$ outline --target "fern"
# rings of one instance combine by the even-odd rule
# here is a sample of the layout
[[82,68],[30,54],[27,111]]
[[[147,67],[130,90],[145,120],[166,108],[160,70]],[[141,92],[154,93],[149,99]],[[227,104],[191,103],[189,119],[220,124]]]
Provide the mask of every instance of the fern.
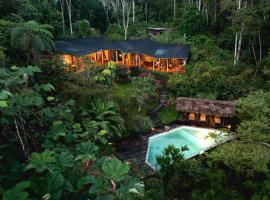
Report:
[[31,20],[30,21],[22,23],[18,23],[12,27],[7,30],[6,32],[10,37],[10,43],[12,47],[20,49],[27,52],[31,52],[36,55],[42,51],[46,51],[51,52],[55,50],[55,45],[53,39],[53,34],[49,31],[54,28],[50,25],[46,24],[39,24],[37,21]]

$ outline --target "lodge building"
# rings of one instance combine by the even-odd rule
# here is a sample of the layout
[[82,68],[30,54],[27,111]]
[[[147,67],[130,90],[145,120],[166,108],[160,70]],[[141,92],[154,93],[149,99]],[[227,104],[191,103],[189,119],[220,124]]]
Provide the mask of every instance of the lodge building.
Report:
[[147,39],[143,39],[119,41],[108,41],[102,38],[77,38],[75,39],[71,39],[56,41],[56,50],[67,66],[74,71],[83,71],[88,66],[96,65],[94,66],[103,66],[111,61],[128,68],[133,67],[137,67],[154,71],[167,72],[174,72],[183,73],[185,70],[185,65],[188,59],[189,53],[189,45],[173,45],[163,44]]
[[176,109],[180,114],[180,121],[187,122],[191,125],[203,126],[219,128],[235,128],[237,123],[236,114],[236,109],[233,101],[212,100],[206,99],[193,98],[183,97],[178,97],[176,100]]

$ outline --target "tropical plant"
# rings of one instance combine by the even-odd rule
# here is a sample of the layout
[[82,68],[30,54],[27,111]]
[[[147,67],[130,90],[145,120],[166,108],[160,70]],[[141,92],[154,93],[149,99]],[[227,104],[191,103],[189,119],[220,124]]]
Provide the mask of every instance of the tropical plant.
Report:
[[106,130],[101,133],[101,134],[106,136],[109,138],[120,137],[125,128],[124,127],[124,120],[118,112],[117,114],[117,110],[114,104],[114,102],[110,101],[103,101],[100,99],[95,99],[90,103],[90,107],[88,111],[89,113],[90,118],[87,117],[85,120],[86,123],[95,124],[98,128],[100,130]]
[[189,199],[191,194],[192,189],[199,180],[200,173],[198,161],[194,160],[184,160],[183,153],[184,151],[188,150],[188,146],[184,146],[180,148],[176,148],[172,145],[169,145],[164,151],[162,155],[156,158],[158,164],[160,168],[159,171],[159,175],[163,182],[163,188],[165,193],[165,197],[170,197],[171,200],[175,198],[180,199]]
[[33,57],[33,61],[36,63],[40,62],[39,61],[39,57],[38,57],[40,53],[46,51],[50,52],[54,51],[55,47],[52,33],[49,31],[53,29],[53,27],[47,24],[40,24],[37,22],[33,20],[26,22],[21,22],[15,25],[7,31],[8,34],[10,38],[10,43],[12,47],[17,48],[27,53],[27,58],[28,64],[30,61],[30,55],[34,56]]
[[33,145],[35,140],[38,135],[31,129],[25,132],[29,127],[34,126],[40,127],[36,121],[38,118],[38,114],[45,102],[44,98],[40,93],[41,90],[45,93],[54,90],[54,87],[50,84],[37,84],[33,87],[32,77],[37,73],[41,72],[38,67],[28,66],[27,68],[21,67],[12,66],[10,69],[6,68],[0,68],[0,80],[1,92],[0,98],[1,102],[0,111],[2,119],[0,124],[3,128],[3,133],[14,142],[20,144],[26,157],[28,153],[32,146],[29,140],[31,140]]
[[[65,199],[84,199],[88,198],[95,199],[105,198],[116,199],[130,199],[139,198],[143,195],[144,189],[143,185],[140,180],[129,175],[130,169],[128,165],[115,158],[105,156],[105,149],[101,146],[96,146],[103,140],[107,140],[103,136],[106,131],[99,126],[97,130],[97,123],[87,121],[87,117],[94,113],[94,118],[108,127],[112,127],[109,123],[102,120],[108,120],[112,122],[114,126],[118,128],[121,124],[122,119],[112,111],[112,106],[108,105],[100,108],[100,104],[96,105],[93,112],[89,110],[85,109],[78,110],[75,106],[75,101],[71,100],[64,103],[58,102],[56,98],[52,96],[48,96],[46,92],[51,92],[53,88],[50,84],[37,84],[34,77],[36,73],[40,73],[40,69],[36,67],[19,68],[14,66],[10,69],[0,68],[1,81],[0,104],[0,110],[1,118],[0,127],[2,131],[0,138],[0,196],[7,200],[14,200],[12,199],[24,200],[33,198],[40,199],[52,199],[56,200]],[[25,153],[24,159],[18,151],[19,144],[22,148],[21,152]],[[14,150],[14,154],[8,155],[8,152]],[[75,118],[75,113],[80,113],[76,115],[79,118]],[[3,167],[2,162],[6,163]],[[113,131],[117,128],[111,128]],[[4,179],[8,181],[3,182]]]
[[99,72],[93,75],[93,80],[100,84],[103,84],[109,87],[112,87],[113,81],[115,78],[115,70],[116,68],[114,63],[113,62],[109,62],[106,68],[101,71],[102,72],[98,71],[96,72]]
[[154,82],[154,77],[150,74],[145,73],[143,74],[142,74],[138,77],[133,77],[132,80],[133,91],[132,92],[133,96],[136,100],[138,105],[138,111],[140,112],[142,107],[144,103],[148,101],[151,95],[157,90],[157,86]]
[[141,115],[137,115],[132,117],[132,126],[128,128],[131,129],[127,131],[131,132],[136,135],[140,134],[144,134],[149,133],[149,132],[153,126],[153,122],[152,121],[149,117]]
[[91,29],[90,22],[88,20],[84,19],[85,20],[77,20],[74,24],[74,35],[76,35],[78,37],[85,37],[92,36],[96,34],[94,29],[92,27]]

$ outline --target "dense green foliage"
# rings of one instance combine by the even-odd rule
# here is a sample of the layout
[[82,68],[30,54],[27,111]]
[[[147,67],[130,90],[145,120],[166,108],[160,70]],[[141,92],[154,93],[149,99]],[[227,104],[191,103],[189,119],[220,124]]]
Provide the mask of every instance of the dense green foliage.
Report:
[[[169,200],[173,199],[194,200],[268,200],[270,196],[270,89],[270,9],[269,0],[122,0],[9,0],[0,2],[0,200],[58,200],[62,199],[131,200]],[[192,159],[184,160],[183,156],[186,146],[179,149],[170,146],[157,158],[160,168],[149,177],[142,179],[141,175],[147,172],[134,173],[136,168],[132,164],[121,161],[117,158],[115,149],[120,141],[131,140],[149,132],[155,126],[167,125],[178,119],[178,114],[175,110],[175,100],[176,96],[182,96],[235,101],[239,123],[232,135],[234,139]],[[123,40],[126,34],[128,38],[149,38],[163,43],[176,44],[186,44],[190,46],[190,55],[184,74],[168,74],[138,70],[129,70],[111,63],[102,67],[89,62],[86,70],[80,73],[74,73],[66,70],[66,66],[56,56],[44,61],[42,54],[48,55],[55,50],[54,40],[62,38],[103,36],[111,40]],[[167,86],[170,98],[166,105],[158,114],[160,124],[155,124],[147,114],[157,105],[161,83]],[[157,37],[147,33],[147,27],[164,27],[168,30]]]

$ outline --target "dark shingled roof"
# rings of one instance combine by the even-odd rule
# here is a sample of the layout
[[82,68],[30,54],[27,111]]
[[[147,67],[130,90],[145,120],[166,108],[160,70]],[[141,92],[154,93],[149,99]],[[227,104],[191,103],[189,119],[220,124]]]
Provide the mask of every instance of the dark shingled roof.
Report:
[[156,58],[178,58],[187,59],[189,55],[189,45],[175,45],[163,44],[153,41],[149,39],[127,40],[121,41],[108,41],[102,38],[80,38],[78,39],[72,39],[62,40],[56,41],[56,51],[59,53],[70,54],[76,56],[81,56],[96,52],[102,50],[120,50],[126,53],[139,53],[147,55]]
[[232,101],[209,100],[205,99],[189,98],[185,97],[178,97],[176,101],[177,103],[176,109],[177,111],[199,113],[209,115],[217,115],[227,117],[232,117],[236,115],[235,107]]

